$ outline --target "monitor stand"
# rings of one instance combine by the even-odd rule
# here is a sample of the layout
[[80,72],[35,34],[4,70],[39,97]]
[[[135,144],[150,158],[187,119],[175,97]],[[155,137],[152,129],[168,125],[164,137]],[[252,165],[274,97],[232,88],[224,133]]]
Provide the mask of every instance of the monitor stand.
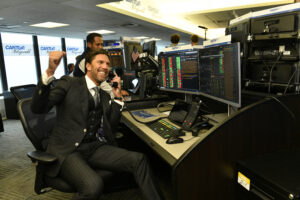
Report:
[[185,102],[189,104],[191,104],[193,100],[192,96],[193,98],[192,94],[185,94]]
[[228,109],[227,114],[229,116],[233,114],[238,111],[238,108],[230,105],[228,105]]

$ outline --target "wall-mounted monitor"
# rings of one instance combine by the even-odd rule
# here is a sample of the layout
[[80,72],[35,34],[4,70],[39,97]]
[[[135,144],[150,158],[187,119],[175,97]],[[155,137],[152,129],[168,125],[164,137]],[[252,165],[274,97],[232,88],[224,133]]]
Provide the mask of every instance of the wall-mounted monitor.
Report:
[[110,49],[107,49],[108,53],[110,57],[111,65],[111,67],[118,68],[124,68],[123,53],[123,49],[121,48],[112,49],[114,48]]
[[124,50],[123,54],[124,58],[125,69],[129,71],[134,70],[137,68],[137,63],[139,56],[143,51],[141,44],[139,42],[125,41],[124,44]]
[[147,52],[147,54],[153,56],[151,57],[155,57],[156,51],[156,41],[151,41],[143,43],[143,52]]

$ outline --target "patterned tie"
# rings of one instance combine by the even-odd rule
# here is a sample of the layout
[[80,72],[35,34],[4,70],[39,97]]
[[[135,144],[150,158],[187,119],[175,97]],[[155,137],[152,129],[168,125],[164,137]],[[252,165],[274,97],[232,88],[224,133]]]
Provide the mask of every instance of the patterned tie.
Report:
[[93,96],[95,104],[95,108],[96,107],[98,106],[100,102],[99,91],[98,87],[97,86],[93,88],[92,88],[95,92],[94,96]]

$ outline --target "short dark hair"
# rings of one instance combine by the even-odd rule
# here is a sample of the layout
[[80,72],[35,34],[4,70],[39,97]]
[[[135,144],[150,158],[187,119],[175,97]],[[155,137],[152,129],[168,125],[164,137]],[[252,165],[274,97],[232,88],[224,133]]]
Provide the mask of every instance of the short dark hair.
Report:
[[190,42],[197,43],[198,43],[199,39],[198,35],[193,34],[190,39],[192,41]]
[[67,66],[67,67],[70,72],[71,67],[74,66],[74,63],[69,63]]
[[170,39],[171,43],[176,44],[180,41],[180,35],[178,34],[172,34]]
[[86,40],[87,43],[93,43],[94,42],[94,38],[97,37],[101,37],[102,39],[102,35],[98,33],[91,33],[87,35]]
[[90,63],[91,64],[95,56],[99,54],[105,54],[110,60],[110,57],[107,51],[103,49],[99,49],[101,50],[94,50],[88,51],[88,52],[85,58],[86,63]]

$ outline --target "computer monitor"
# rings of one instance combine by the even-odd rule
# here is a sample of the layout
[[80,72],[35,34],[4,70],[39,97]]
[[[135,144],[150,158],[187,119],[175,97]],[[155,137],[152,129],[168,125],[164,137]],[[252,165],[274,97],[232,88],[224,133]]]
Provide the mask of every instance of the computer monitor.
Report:
[[151,57],[155,57],[156,51],[156,41],[151,41],[143,43],[143,52],[147,52],[147,54],[153,56]]
[[137,42],[125,41],[124,44],[124,50],[123,54],[124,58],[125,69],[129,71],[134,70],[137,68],[138,59],[140,54],[143,52],[141,44]]
[[189,94],[200,94],[200,86],[199,73],[200,71],[198,61],[199,63],[199,54],[197,50],[190,51],[166,52],[158,55],[159,65],[159,84],[160,90]]
[[123,55],[123,50],[121,48],[117,48],[115,49],[107,49],[108,53],[110,57],[111,65],[111,67],[116,68],[124,68]]
[[199,89],[201,94],[208,97],[235,107],[241,107],[241,77],[240,54],[240,43],[234,43],[233,44],[229,44],[212,47],[199,50],[200,82],[200,87]]
[[234,107],[241,107],[241,97],[240,54],[240,47],[239,43],[235,43],[196,50],[191,50],[175,52],[166,52],[159,55],[159,88],[166,91],[196,95],[202,95],[207,97],[227,104]]

